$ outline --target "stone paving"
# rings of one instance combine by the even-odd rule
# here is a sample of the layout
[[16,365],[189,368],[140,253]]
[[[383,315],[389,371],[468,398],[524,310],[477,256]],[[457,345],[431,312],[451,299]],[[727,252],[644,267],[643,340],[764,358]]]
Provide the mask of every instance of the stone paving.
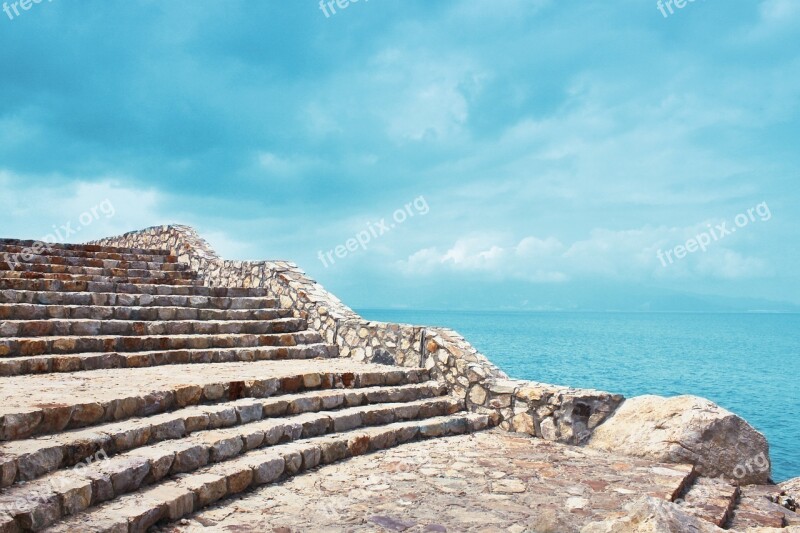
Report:
[[177,523],[158,529],[161,533],[230,532],[273,532],[277,533],[406,531],[411,532],[514,532],[561,533],[578,532],[585,524],[627,514],[623,507],[646,495],[668,500],[679,493],[691,471],[689,466],[663,464],[540,440],[495,430],[485,432],[414,443],[326,466],[276,485],[269,486],[234,500],[228,500]]
[[[344,359],[328,360],[301,360],[179,365],[170,366],[166,371],[159,367],[128,369],[111,369],[79,373],[18,376],[11,378],[0,378],[0,415],[51,403],[61,403],[79,400],[84,403],[91,402],[105,402],[120,398],[146,396],[150,391],[171,390],[190,385],[201,387],[221,383],[269,379],[277,379],[307,374],[352,373],[365,373],[384,374],[387,370],[386,366],[358,363]],[[36,396],[31,396],[27,391],[37,391]]]

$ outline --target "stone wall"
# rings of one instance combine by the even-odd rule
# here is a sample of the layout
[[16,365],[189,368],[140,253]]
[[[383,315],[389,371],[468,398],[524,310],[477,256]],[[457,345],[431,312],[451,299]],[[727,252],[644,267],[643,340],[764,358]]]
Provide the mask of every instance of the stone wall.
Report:
[[338,345],[340,356],[357,360],[429,369],[433,377],[447,384],[452,394],[464,398],[468,409],[490,415],[502,428],[525,433],[545,439],[576,444],[586,441],[594,428],[610,416],[623,401],[622,396],[591,390],[577,389],[511,379],[456,332],[448,329],[366,321],[303,272],[296,264],[285,261],[232,261],[221,259],[190,226],[171,225],[154,227],[116,237],[102,239],[92,243],[109,246],[149,248],[170,251],[197,272],[207,286],[264,287],[287,308],[293,309],[296,316],[306,318],[312,328],[320,332],[327,342]]

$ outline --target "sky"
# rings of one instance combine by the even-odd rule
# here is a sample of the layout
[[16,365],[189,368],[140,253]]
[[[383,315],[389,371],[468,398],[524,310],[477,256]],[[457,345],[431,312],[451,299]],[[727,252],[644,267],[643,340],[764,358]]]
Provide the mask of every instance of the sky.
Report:
[[661,9],[655,0],[373,0],[325,5],[312,0],[254,1],[45,0],[23,9],[14,1],[0,15],[0,209],[0,236],[37,239],[56,234],[73,243],[167,223],[191,224],[226,259],[290,259],[354,308],[676,311],[800,310],[799,227],[800,175],[800,2],[793,0],[702,0]]

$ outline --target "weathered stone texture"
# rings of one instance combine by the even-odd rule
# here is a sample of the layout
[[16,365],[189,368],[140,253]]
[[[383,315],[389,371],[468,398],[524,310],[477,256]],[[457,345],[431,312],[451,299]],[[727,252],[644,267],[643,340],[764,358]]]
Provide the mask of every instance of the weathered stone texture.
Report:
[[740,484],[768,483],[770,476],[769,447],[765,437],[736,415],[705,399],[692,396],[665,398],[657,396],[643,396],[627,400],[607,422],[596,429],[588,443],[590,447],[668,462],[685,462],[695,464],[703,475],[711,477],[723,476]]
[[586,525],[581,529],[581,533],[722,533],[724,530],[685,513],[675,504],[654,498],[647,497],[633,503],[626,508],[628,515],[620,518],[607,520]]
[[691,467],[684,465],[668,465],[491,430],[473,435],[456,436],[410,444],[330,465],[277,485],[260,489],[234,502],[222,502],[191,517],[183,523],[162,527],[160,531],[185,533],[205,531],[351,531],[355,532],[404,531],[418,533],[445,531],[455,532],[478,531],[556,533],[576,533],[587,524],[626,514],[628,505],[640,499],[642,494],[653,494],[662,499],[672,497],[691,474]]
[[790,495],[800,503],[800,476],[786,481],[780,484],[780,488]]
[[[499,424],[505,431],[417,447],[388,457],[410,456],[423,461],[418,476],[369,485],[386,500],[415,510],[423,506],[406,502],[410,493],[430,507],[422,518],[395,507],[378,508],[379,500],[351,501],[354,509],[366,504],[368,516],[352,519],[369,530],[441,531],[445,511],[468,500],[475,508],[448,517],[454,530],[471,530],[474,523],[518,533],[533,523],[539,531],[575,531],[586,523],[619,518],[621,504],[644,494],[680,505],[631,509],[633,519],[597,525],[611,529],[693,527],[694,519],[744,528],[800,523],[795,499],[774,485],[737,487],[721,479],[699,477],[693,465],[670,465],[567,444],[583,444],[594,432],[621,426],[643,440],[627,423],[621,395],[510,379],[453,330],[364,321],[289,262],[223,262],[187,227],[161,227],[105,241],[124,248],[54,244],[49,256],[33,256],[21,269],[0,260],[0,532],[144,531],[163,520],[175,520],[220,500],[298,474],[310,475],[343,459],[355,459],[338,472],[359,476],[340,487],[346,493],[374,474],[375,456],[411,441],[469,434]],[[633,410],[638,418],[701,451],[695,456],[664,453],[673,442],[648,443],[648,454],[663,453],[664,460],[729,465],[759,440],[744,422],[708,402],[699,407],[691,402],[660,413],[645,403]],[[31,243],[0,238],[0,251],[19,252]],[[766,453],[733,469],[769,466]],[[304,530],[316,530],[322,521],[314,519]],[[309,506],[292,520],[309,518]]]

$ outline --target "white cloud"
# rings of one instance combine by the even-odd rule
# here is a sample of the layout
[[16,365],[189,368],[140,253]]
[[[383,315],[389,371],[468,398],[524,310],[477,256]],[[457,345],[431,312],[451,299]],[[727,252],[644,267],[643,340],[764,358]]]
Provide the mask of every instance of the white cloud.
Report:
[[308,157],[302,156],[283,156],[267,151],[262,151],[256,154],[260,170],[264,171],[271,177],[293,177],[301,174],[313,168],[320,163]]
[[800,4],[795,0],[763,0],[759,6],[760,20],[755,32],[766,34],[768,30],[786,29],[800,20]]
[[461,238],[446,250],[431,247],[420,250],[398,263],[399,270],[410,275],[446,273],[481,273],[497,279],[511,279],[539,283],[551,283],[582,279],[629,281],[698,279],[746,279],[773,275],[769,265],[760,258],[747,256],[729,247],[736,244],[735,237],[727,237],[728,241],[719,240],[710,244],[705,252],[698,251],[680,260],[673,258],[673,263],[659,258],[658,251],[667,252],[708,230],[707,223],[682,228],[655,227],[618,231],[606,229],[594,229],[587,238],[566,243],[554,237],[543,238],[528,236],[517,242],[495,236],[472,236]]
[[472,66],[472,61],[464,57],[444,57],[428,58],[419,56],[419,51],[389,49],[378,53],[371,62],[369,83],[374,86],[375,93],[381,101],[374,106],[385,125],[390,137],[396,140],[444,140],[461,134],[469,116],[469,105],[466,94],[478,92],[486,76]]
[[339,134],[343,132],[341,127],[328,109],[315,102],[311,102],[302,109],[298,122],[305,125],[309,135],[315,138],[328,136],[332,134]]
[[515,245],[506,246],[490,243],[486,237],[468,237],[457,240],[451,248],[443,252],[435,248],[427,248],[414,253],[405,261],[400,262],[399,267],[405,272],[411,274],[429,274],[442,271],[479,272],[495,277],[521,279],[532,282],[558,282],[568,280],[567,275],[555,269],[549,267],[553,259],[563,252],[563,245],[555,239],[540,240],[534,237],[527,237]]
[[161,224],[180,222],[168,216],[180,216],[173,207],[179,205],[154,187],[141,188],[128,184],[125,179],[114,176],[104,176],[93,179],[78,180],[63,176],[55,176],[48,180],[38,176],[22,175],[0,169],[0,207],[5,213],[0,229],[5,237],[40,239],[50,235],[67,237],[55,239],[71,242],[81,242]]
[[728,280],[746,279],[772,275],[772,270],[766,261],[760,258],[744,256],[738,252],[727,249],[722,249],[715,253],[702,254],[697,257],[695,271],[701,275]]
[[42,132],[40,126],[35,122],[26,118],[23,114],[0,117],[0,145],[5,150],[14,150],[34,141]]
[[[470,114],[470,101],[482,88],[487,78],[488,69],[476,65],[472,57],[452,52],[435,54],[423,48],[416,48],[412,45],[399,47],[388,46],[377,50],[358,71],[343,73],[326,81],[330,91],[317,97],[304,107],[302,115],[315,137],[350,131],[357,127],[361,130],[377,128],[393,143],[413,141],[450,141],[463,139]],[[353,97],[353,87],[358,87],[358,98]]]
[[410,139],[414,141],[446,138],[459,133],[468,117],[468,105],[463,95],[458,91],[458,80],[445,80],[433,82],[427,85],[408,92],[404,101],[389,120],[389,132],[394,137]]
[[[83,242],[164,224],[193,224],[194,217],[185,211],[180,200],[153,187],[139,188],[118,177],[103,177],[92,180],[74,180],[61,176],[51,188],[32,177],[0,170],[0,207],[5,215],[0,226],[0,237],[36,239],[51,241]],[[201,235],[221,257],[261,259],[253,249],[253,243],[231,238],[226,232],[213,228],[203,229],[195,225]],[[69,235],[65,233],[81,228]]]
[[211,230],[211,231],[201,231],[201,237],[207,241],[211,247],[220,257],[225,259],[240,258],[250,258],[253,260],[261,260],[264,258],[253,257],[253,243],[239,240],[232,238],[225,232]]

